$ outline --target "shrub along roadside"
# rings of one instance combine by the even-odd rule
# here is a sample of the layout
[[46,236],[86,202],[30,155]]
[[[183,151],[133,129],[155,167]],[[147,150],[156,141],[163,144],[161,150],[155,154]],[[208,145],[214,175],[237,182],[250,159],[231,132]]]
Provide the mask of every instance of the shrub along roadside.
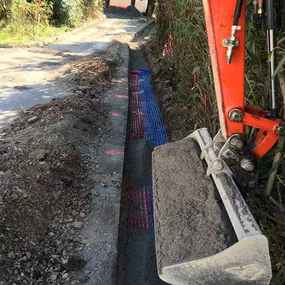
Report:
[[70,27],[76,27],[85,19],[95,18],[99,16],[103,11],[103,2],[105,1],[99,0],[52,0],[53,6],[53,19],[57,25],[66,25]]
[[65,27],[77,27],[84,21],[96,18],[103,14],[103,5],[101,0],[33,0],[28,2],[25,0],[2,0],[0,3],[0,44],[4,44],[23,43],[31,41],[41,40],[51,36],[55,36],[58,32],[62,31]]
[[52,15],[52,4],[44,1],[39,0],[35,0],[30,3],[25,0],[15,0],[11,1],[7,1],[5,8],[5,12],[2,13],[2,17],[0,25],[0,43],[4,43],[11,38],[15,38],[19,41],[24,41],[41,37],[41,35],[46,35],[47,31],[48,32]]

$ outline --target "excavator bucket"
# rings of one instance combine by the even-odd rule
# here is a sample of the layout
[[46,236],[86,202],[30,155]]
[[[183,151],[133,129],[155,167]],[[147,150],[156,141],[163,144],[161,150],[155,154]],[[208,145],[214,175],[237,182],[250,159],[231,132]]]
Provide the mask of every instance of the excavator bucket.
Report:
[[156,248],[158,271],[160,278],[167,283],[175,285],[205,285],[254,284],[262,285],[269,284],[271,277],[271,266],[267,239],[262,233],[235,182],[230,171],[224,161],[218,158],[215,148],[220,142],[219,138],[212,139],[206,129],[199,129],[183,140],[157,147],[153,153],[153,181]]

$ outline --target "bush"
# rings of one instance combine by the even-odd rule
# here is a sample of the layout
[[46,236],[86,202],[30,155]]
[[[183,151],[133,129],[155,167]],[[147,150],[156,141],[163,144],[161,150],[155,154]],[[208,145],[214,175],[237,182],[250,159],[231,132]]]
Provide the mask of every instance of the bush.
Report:
[[1,0],[0,3],[0,22],[4,22],[8,17],[9,12],[12,1],[10,0]]
[[[171,35],[174,55],[166,57],[162,61],[167,61],[166,65],[168,64],[172,65],[170,70],[174,71],[174,76],[173,80],[175,83],[172,99],[180,106],[186,106],[189,111],[189,116],[191,121],[199,126],[207,126],[213,135],[217,130],[218,124],[218,119],[213,80],[211,73],[211,67],[206,30],[204,16],[202,1],[198,0],[159,0],[156,11],[157,15],[157,35],[159,43],[159,53],[162,54],[163,47]],[[205,109],[205,102],[208,102]]]
[[13,33],[18,33],[20,30],[23,35],[30,34],[37,34],[46,27],[49,26],[49,21],[51,17],[52,13],[52,6],[45,1],[39,0],[33,0],[30,4],[25,0],[15,0],[11,1],[5,1],[5,9],[2,14],[3,15],[2,26],[6,26],[6,29],[8,29]]
[[98,17],[98,15],[102,13],[103,9],[102,0],[53,0],[54,7],[53,10],[53,18],[57,25],[66,25],[71,27],[75,27],[79,25],[83,20],[90,18],[94,18]]
[[97,18],[100,14],[102,14],[104,6],[104,1],[100,0],[84,0],[84,14],[87,19],[93,18]]
[[0,28],[8,24],[20,24],[19,29],[24,27],[41,25],[42,26],[47,26],[52,18],[54,24],[59,25],[66,25],[70,27],[76,27],[84,20],[92,18],[96,18],[103,13],[103,6],[104,0],[28,0],[0,0]]
[[56,24],[59,25],[66,25],[71,27],[75,27],[79,25],[83,18],[83,0],[54,0],[53,3],[53,18]]

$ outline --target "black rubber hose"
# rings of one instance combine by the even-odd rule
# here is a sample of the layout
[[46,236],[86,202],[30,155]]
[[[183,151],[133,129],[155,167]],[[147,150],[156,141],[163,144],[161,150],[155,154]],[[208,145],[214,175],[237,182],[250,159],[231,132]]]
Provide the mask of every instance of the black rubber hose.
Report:
[[280,28],[281,24],[281,4],[280,0],[268,0],[264,1],[264,6],[265,14],[263,18],[263,29],[267,30],[278,29]]
[[238,25],[238,23],[241,13],[243,4],[243,0],[237,0],[236,6],[235,9],[234,18],[233,25],[236,26]]

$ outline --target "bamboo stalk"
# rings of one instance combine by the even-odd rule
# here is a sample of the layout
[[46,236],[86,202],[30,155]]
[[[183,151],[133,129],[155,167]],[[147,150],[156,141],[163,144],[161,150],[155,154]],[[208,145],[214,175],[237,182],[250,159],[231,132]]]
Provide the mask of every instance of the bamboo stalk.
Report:
[[[272,193],[273,189],[273,187],[276,175],[279,167],[277,166],[270,174],[268,179],[266,187],[264,193],[266,197],[270,197]],[[284,73],[279,73],[278,76],[279,81],[280,85],[281,92],[283,99],[283,121],[285,118],[285,77]],[[279,161],[281,157],[281,151],[283,150],[285,142],[285,138],[284,137],[280,137],[277,147],[278,147],[279,151],[275,154],[273,162],[273,165]]]

